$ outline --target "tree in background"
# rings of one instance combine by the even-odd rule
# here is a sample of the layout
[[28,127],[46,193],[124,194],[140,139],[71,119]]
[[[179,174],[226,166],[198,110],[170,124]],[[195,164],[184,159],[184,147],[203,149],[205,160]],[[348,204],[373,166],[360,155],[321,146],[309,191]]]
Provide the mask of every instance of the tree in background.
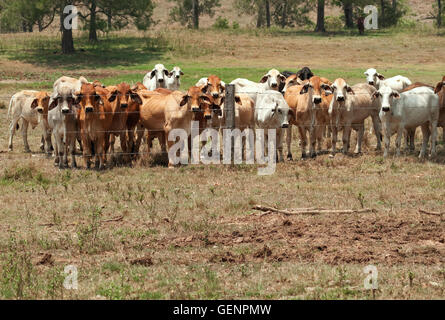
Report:
[[439,0],[437,0],[437,26],[439,29],[442,25],[442,21],[443,7],[443,1]]
[[2,0],[0,3],[1,9],[1,20],[2,30],[11,31],[16,31],[21,30],[24,32],[34,32],[34,26],[37,26],[39,31],[43,31],[45,29],[53,22],[56,12],[55,7],[52,0],[20,0],[12,1]]
[[213,17],[215,13],[215,7],[221,7],[220,0],[168,0],[177,4],[170,12],[170,16],[173,20],[181,23],[187,25],[188,28],[192,28],[199,29],[199,17],[203,15],[208,15],[211,17]]
[[80,17],[84,20],[85,24],[89,31],[89,40],[93,42],[98,42],[97,31],[109,31],[114,28],[118,30],[123,28],[132,23],[140,30],[146,30],[153,22],[152,17],[154,6],[152,0],[128,0],[124,1],[120,0],[83,0],[83,5],[88,9],[86,14],[79,13]]
[[281,28],[288,27],[301,26],[308,25],[312,24],[307,15],[312,9],[313,1],[301,0],[272,0],[271,3],[271,8],[272,16],[274,24],[283,27]]
[[318,0],[317,3],[317,22],[315,30],[317,32],[326,32],[325,23],[325,0]]
[[265,4],[265,0],[235,0],[235,6],[241,14],[251,15],[255,15],[256,17],[256,27],[259,28],[265,25],[265,15],[266,9]]

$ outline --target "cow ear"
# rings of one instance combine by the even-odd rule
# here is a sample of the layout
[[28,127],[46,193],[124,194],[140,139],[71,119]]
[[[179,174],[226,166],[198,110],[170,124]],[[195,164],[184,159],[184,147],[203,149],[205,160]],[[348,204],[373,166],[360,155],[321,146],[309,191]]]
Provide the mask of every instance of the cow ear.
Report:
[[306,94],[308,92],[309,84],[305,84],[300,92],[300,94]]
[[372,99],[374,100],[380,97],[381,96],[379,92],[377,91],[375,91],[372,95]]
[[57,107],[58,103],[58,101],[57,96],[55,99],[54,97],[49,105],[48,110],[51,110]]
[[377,74],[377,76],[380,80],[384,80],[386,78],[381,74]]
[[120,91],[117,90],[113,91],[111,95],[108,99],[109,102],[114,102],[116,99],[119,93],[119,92]]
[[260,83],[264,83],[267,82],[268,78],[268,75],[265,75],[261,78]]
[[184,76],[184,72],[180,71],[180,75],[183,76]]
[[240,96],[237,96],[236,94],[235,98],[235,102],[241,105],[242,105],[242,102]]
[[347,92],[353,95],[355,95],[355,93],[351,87],[349,86],[347,86],[346,89]]
[[392,94],[392,96],[396,99],[400,99],[400,94],[399,93],[394,91]]
[[203,85],[201,88],[201,92],[205,94],[207,93],[208,88],[209,84],[205,84],[207,85]]
[[281,74],[278,76],[279,78],[282,82],[285,82],[287,78],[283,75]]
[[130,94],[132,100],[136,102],[138,104],[142,105],[142,103],[143,103],[141,98],[136,92],[132,91]]
[[220,84],[223,92],[224,90],[225,92],[226,86],[226,85],[224,81],[221,81]]
[[437,94],[438,93],[441,91],[444,84],[444,82],[439,82],[436,87],[434,92]]
[[188,95],[184,95],[180,103],[180,105],[181,107],[187,104],[188,102],[189,97]]
[[150,74],[150,79],[154,78],[156,74],[156,70],[154,69],[153,69]]
[[38,100],[36,99],[35,98],[31,104],[31,109],[35,109],[38,105]]
[[168,77],[172,77],[174,73],[173,72],[169,72]]
[[165,75],[165,76],[169,76],[169,71],[165,69],[163,70],[165,71],[163,71]]

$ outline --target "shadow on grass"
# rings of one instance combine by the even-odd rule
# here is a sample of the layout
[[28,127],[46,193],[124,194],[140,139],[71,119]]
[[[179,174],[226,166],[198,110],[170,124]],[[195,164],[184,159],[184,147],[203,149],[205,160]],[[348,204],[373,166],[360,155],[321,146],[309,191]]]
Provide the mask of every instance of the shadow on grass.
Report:
[[84,39],[75,39],[74,43],[76,52],[72,54],[65,55],[61,53],[60,48],[56,49],[52,40],[46,48],[25,48],[22,50],[14,50],[7,52],[9,60],[15,60],[45,67],[53,67],[65,69],[76,68],[94,69],[105,68],[109,68],[119,66],[132,66],[136,64],[148,64],[161,58],[165,52],[169,50],[167,44],[158,42],[150,38],[124,37],[115,37],[111,38],[101,39],[97,44],[92,44]]

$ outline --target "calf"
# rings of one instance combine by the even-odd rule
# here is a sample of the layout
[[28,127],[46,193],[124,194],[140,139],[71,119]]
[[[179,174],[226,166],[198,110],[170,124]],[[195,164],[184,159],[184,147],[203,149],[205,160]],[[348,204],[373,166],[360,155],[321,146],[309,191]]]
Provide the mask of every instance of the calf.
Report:
[[180,81],[180,77],[184,75],[180,67],[175,66],[169,74],[169,75],[166,80],[166,88],[173,91],[179,90],[181,84]]
[[381,149],[380,121],[378,116],[379,108],[378,103],[371,98],[376,90],[373,86],[366,84],[358,84],[352,87],[349,86],[344,79],[339,78],[335,80],[331,88],[334,94],[329,107],[329,113],[331,118],[332,128],[332,157],[336,152],[337,132],[343,129],[343,153],[347,154],[350,144],[350,139],[351,129],[354,129],[358,135],[355,153],[361,153],[361,146],[364,133],[364,121],[370,116],[372,117],[373,125],[377,140],[377,149]]
[[51,153],[52,146],[50,129],[48,125],[48,109],[50,97],[47,92],[29,91],[20,91],[11,97],[8,112],[8,118],[11,118],[9,130],[10,134],[9,139],[9,151],[13,151],[13,138],[16,128],[18,128],[18,121],[22,118],[22,135],[24,144],[25,152],[30,152],[30,149],[27,138],[28,125],[31,124],[33,130],[38,124],[42,118],[43,131],[41,149],[47,153]]
[[368,84],[374,86],[377,90],[383,85],[387,86],[395,90],[400,92],[405,88],[411,85],[412,83],[408,78],[399,75],[391,78],[387,79],[381,74],[380,75],[375,68],[371,68],[364,72],[367,79]]
[[80,127],[80,133],[82,141],[84,162],[86,168],[90,168],[90,161],[93,154],[96,156],[96,166],[100,170],[105,169],[106,155],[109,145],[110,129],[112,125],[114,116],[112,104],[111,103],[117,98],[107,90],[100,87],[95,87],[91,84],[83,84],[80,91],[76,93],[81,108],[79,117]]
[[226,85],[218,76],[214,75],[211,75],[207,78],[202,78],[197,82],[195,86],[200,87],[201,87],[203,92],[212,96],[216,105],[221,106],[222,102],[222,98],[223,98],[225,93]]
[[53,134],[55,142],[55,165],[58,165],[61,169],[68,166],[68,154],[71,153],[71,167],[76,168],[77,166],[75,156],[75,144],[78,132],[78,125],[77,96],[73,93],[75,88],[72,83],[66,82],[59,82],[54,91],[52,97],[49,107],[48,118],[48,122]]
[[114,145],[115,141],[115,137],[119,136],[122,152],[123,150],[124,161],[128,163],[130,150],[129,145],[127,142],[127,122],[129,114],[129,107],[131,104],[133,109],[135,109],[133,105],[141,105],[142,101],[136,91],[133,91],[127,83],[121,83],[116,86],[110,86],[105,88],[110,92],[110,97],[107,98],[111,103],[113,114],[113,121],[110,130],[110,139],[111,153],[115,155]]
[[167,70],[163,64],[156,64],[153,70],[146,74],[143,80],[143,85],[149,90],[154,90],[157,88],[166,88],[166,79],[167,79],[169,75],[169,71]]
[[255,108],[254,116],[257,127],[261,129],[265,129],[265,135],[267,138],[267,129],[276,129],[277,133],[277,139],[278,161],[283,161],[283,129],[289,128],[289,118],[290,108],[281,93],[271,90],[266,90],[258,98]]
[[439,99],[432,89],[421,87],[413,89],[409,92],[400,93],[384,85],[372,96],[379,102],[380,108],[380,117],[383,127],[385,148],[383,157],[387,157],[390,146],[390,137],[397,132],[396,149],[396,155],[400,156],[400,146],[402,134],[404,129],[414,129],[419,126],[422,128],[423,140],[422,148],[419,157],[424,158],[431,133],[432,140],[431,147],[431,156],[436,155],[436,147],[437,127],[439,116]]
[[[128,109],[128,113],[126,125],[127,131],[127,148],[132,154],[134,159],[138,152],[139,152],[140,140],[135,141],[135,128],[138,126],[140,118],[140,110],[141,104],[137,103],[133,99],[129,102]],[[130,89],[137,94],[141,91],[148,89],[141,83],[139,82]],[[141,126],[139,126],[137,132],[141,139],[145,129]]]
[[297,125],[299,132],[301,141],[302,153],[302,159],[306,158],[307,136],[307,132],[309,132],[310,147],[310,156],[315,158],[316,154],[315,149],[316,143],[318,140],[318,150],[321,151],[325,127],[330,124],[328,110],[332,97],[330,91],[331,89],[329,80],[317,76],[313,76],[303,85],[299,85],[291,87],[286,91],[285,98],[289,106],[295,115],[290,122],[290,126],[287,130],[287,141],[288,159],[292,159],[291,147],[292,135],[292,125]]
[[286,81],[286,77],[279,72],[277,69],[272,69],[262,77],[259,83],[254,82],[246,79],[239,78],[232,81],[231,84],[235,84],[235,92],[240,93],[247,94],[256,102],[258,94],[264,92],[268,90],[272,90],[279,91],[280,85]]

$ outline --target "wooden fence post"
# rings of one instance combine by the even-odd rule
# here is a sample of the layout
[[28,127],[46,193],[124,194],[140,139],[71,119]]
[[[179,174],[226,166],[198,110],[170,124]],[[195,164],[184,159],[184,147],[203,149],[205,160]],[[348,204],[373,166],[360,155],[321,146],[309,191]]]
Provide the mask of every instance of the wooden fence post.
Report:
[[[225,129],[229,129],[233,130],[235,127],[235,85],[231,84],[227,84],[226,87],[224,106],[225,125]],[[232,137],[231,142],[231,159],[234,159],[234,137]]]

